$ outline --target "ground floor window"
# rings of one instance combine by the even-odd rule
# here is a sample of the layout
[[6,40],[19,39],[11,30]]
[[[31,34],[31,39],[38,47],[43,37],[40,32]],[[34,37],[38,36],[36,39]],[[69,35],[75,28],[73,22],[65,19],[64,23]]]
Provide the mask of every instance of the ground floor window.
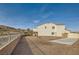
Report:
[[54,35],[54,32],[50,33],[53,35]]

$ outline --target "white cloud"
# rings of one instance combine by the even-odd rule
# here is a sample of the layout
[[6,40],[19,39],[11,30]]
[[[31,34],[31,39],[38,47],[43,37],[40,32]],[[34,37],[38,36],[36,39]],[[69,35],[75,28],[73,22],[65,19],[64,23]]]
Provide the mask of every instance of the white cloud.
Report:
[[37,20],[32,21],[35,23],[39,23],[41,21]]

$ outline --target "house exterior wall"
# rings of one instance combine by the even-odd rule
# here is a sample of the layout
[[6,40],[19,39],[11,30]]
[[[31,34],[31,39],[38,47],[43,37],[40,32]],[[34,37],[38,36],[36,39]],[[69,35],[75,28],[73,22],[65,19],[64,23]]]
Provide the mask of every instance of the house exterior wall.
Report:
[[[56,25],[55,24],[51,24],[47,25],[49,24],[46,24],[42,25],[37,28],[38,34],[38,36],[53,36],[57,35],[55,34],[52,35],[52,32],[56,33],[55,32],[57,31],[54,29],[52,29],[52,26],[56,27]],[[45,27],[46,27],[46,28],[45,29]]]
[[[65,25],[57,25],[52,23],[49,23],[41,25],[34,29],[33,30],[33,31],[38,32],[38,36],[52,36],[63,37],[63,34],[67,34],[67,37],[70,38],[79,38],[79,33],[73,33],[68,30],[65,29]],[[54,28],[51,27],[56,27]],[[53,32],[53,33],[52,34],[52,32]],[[66,38],[66,37],[65,36],[65,38]]]
[[69,33],[68,36],[68,38],[79,38],[79,34],[77,33]]
[[[50,23],[48,24],[46,24],[39,26],[35,29],[33,29],[33,30],[38,32],[38,36],[62,36],[63,31],[64,33],[65,26],[63,25],[57,25]],[[51,28],[54,27],[56,28]],[[45,27],[46,27],[46,28],[45,29]],[[54,34],[53,35],[53,33],[54,33]]]
[[65,26],[63,25],[57,25],[56,28],[56,36],[62,36],[63,32],[64,34]]

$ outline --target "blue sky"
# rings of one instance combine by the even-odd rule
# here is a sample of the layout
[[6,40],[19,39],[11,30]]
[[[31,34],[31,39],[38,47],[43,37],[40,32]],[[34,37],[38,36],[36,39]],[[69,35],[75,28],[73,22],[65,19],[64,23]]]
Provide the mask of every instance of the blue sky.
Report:
[[46,23],[49,22],[58,23],[65,24],[68,29],[74,31],[79,31],[79,4],[54,4],[56,3],[48,4],[49,3],[45,4],[33,4],[35,3],[31,4],[33,3],[29,4],[31,3],[27,4],[28,3],[24,4],[21,3],[17,4],[0,4],[0,24],[2,25],[6,25],[11,26],[17,28],[24,28],[24,29],[28,28],[32,28],[40,24]]

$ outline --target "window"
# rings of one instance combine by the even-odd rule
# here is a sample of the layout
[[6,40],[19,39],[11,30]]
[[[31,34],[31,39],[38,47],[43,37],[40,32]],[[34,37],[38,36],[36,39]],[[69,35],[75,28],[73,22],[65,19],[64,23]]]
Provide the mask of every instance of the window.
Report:
[[45,25],[45,30],[47,28]]
[[54,25],[53,27],[52,25],[52,29],[55,29]]
[[54,35],[54,32],[50,33],[53,35]]

